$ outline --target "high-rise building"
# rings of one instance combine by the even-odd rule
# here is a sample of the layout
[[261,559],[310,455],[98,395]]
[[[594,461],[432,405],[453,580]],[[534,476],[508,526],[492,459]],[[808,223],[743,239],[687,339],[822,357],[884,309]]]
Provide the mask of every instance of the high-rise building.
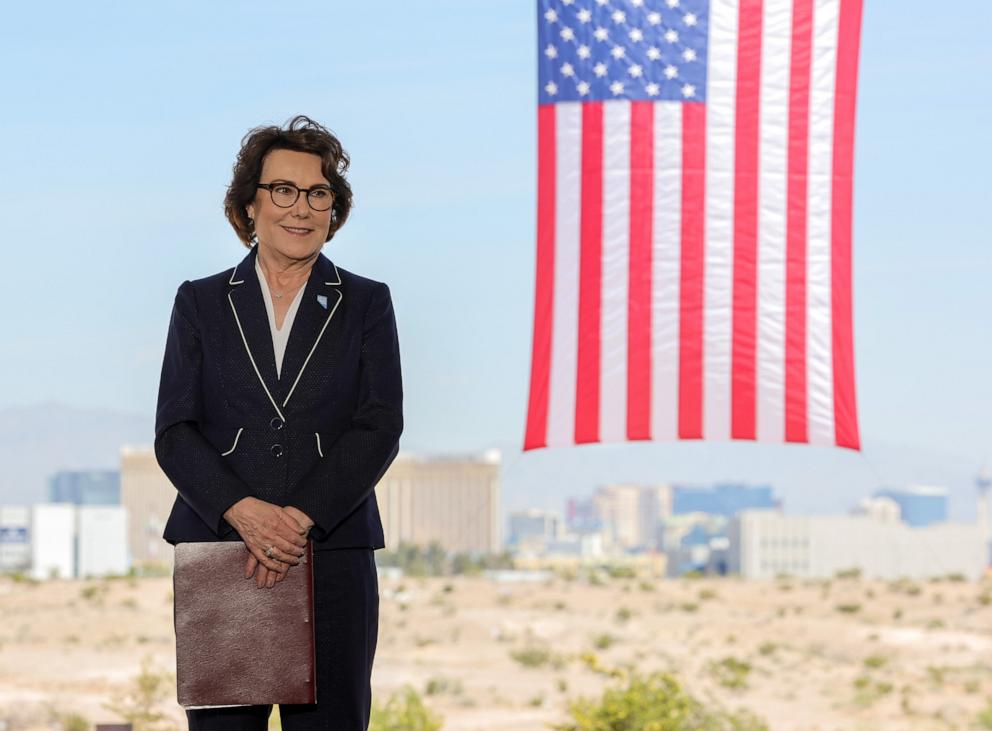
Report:
[[948,491],[946,487],[910,485],[904,488],[878,490],[874,495],[890,498],[896,502],[899,506],[903,522],[913,527],[923,527],[948,521]]
[[655,549],[659,546],[658,534],[659,522],[671,514],[672,497],[670,487],[666,485],[651,486],[628,484],[617,484],[600,487],[592,498],[599,520],[606,538],[613,547],[624,549]]
[[64,470],[55,473],[49,480],[49,503],[70,503],[76,505],[120,505],[120,472],[109,470],[94,470],[86,471]]
[[508,521],[509,533],[507,545],[517,547],[527,544],[536,544],[543,546],[557,538],[561,532],[561,521],[557,514],[539,509],[532,508],[521,511],[510,512]]
[[673,491],[672,510],[673,514],[705,513],[730,517],[745,509],[772,509],[779,506],[772,493],[771,486],[753,486],[726,483],[705,488],[682,486],[676,486]]
[[158,465],[153,449],[149,447],[126,447],[121,449],[121,502],[128,510],[128,546],[132,565],[138,566],[149,563],[171,565],[173,558],[173,548],[161,537],[177,493],[175,488]]
[[394,551],[402,542],[424,546],[436,541],[446,550],[455,552],[496,553],[502,549],[500,505],[500,455],[493,450],[478,458],[419,457],[402,453],[395,459],[376,488],[375,493],[384,529],[386,547]]

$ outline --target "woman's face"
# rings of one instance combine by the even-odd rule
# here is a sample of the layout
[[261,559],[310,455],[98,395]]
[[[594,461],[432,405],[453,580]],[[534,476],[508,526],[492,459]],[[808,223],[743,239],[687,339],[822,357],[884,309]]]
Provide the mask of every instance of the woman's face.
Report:
[[[300,260],[309,258],[321,249],[327,238],[331,220],[331,210],[319,211],[310,207],[305,193],[301,192],[293,205],[287,208],[280,207],[274,204],[268,189],[258,188],[253,202],[247,206],[248,215],[254,219],[259,246],[287,258]],[[322,174],[320,157],[314,154],[282,149],[277,149],[268,153],[263,161],[260,183],[288,182],[301,189],[319,185],[326,186],[330,183]]]

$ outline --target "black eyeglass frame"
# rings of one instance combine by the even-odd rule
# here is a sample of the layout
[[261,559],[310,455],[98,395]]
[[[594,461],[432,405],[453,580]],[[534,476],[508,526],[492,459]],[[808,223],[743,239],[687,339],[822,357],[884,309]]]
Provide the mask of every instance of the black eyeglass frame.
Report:
[[[271,183],[258,183],[256,187],[268,190],[273,204],[281,208],[290,208],[297,203],[300,193],[306,193],[306,199],[310,208],[316,211],[323,212],[329,210],[333,207],[334,195],[330,187],[323,185],[313,186],[309,188],[301,188],[294,184],[288,181],[275,181]],[[286,205],[282,205],[276,202],[274,196],[273,187],[285,186],[294,188],[297,192],[292,203]],[[330,204],[325,208],[321,209],[314,206],[310,196],[311,191],[326,191],[329,195]]]

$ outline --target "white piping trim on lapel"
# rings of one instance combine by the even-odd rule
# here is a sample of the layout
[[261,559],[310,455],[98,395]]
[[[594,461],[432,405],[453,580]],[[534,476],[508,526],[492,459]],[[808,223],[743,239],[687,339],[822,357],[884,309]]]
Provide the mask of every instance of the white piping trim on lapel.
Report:
[[322,459],[324,456],[321,446],[320,434],[315,432],[316,442],[318,454]]
[[334,268],[336,279],[336,281],[328,281],[324,283],[327,285],[331,285],[338,286],[342,284],[340,274],[335,264],[332,261],[331,263]]
[[298,373],[282,405],[285,408],[296,387],[308,363],[328,325],[335,313],[343,298],[343,295],[340,290],[336,290],[338,295],[338,299],[331,310],[312,347]]
[[243,427],[239,428],[234,441],[230,449],[225,452],[221,453],[221,456],[226,456],[230,454],[235,451],[240,436],[243,431]]
[[239,280],[235,282],[234,278],[237,272],[237,264],[232,270],[232,274],[229,280],[229,285],[238,285],[244,283],[244,279]]
[[262,377],[254,359],[246,339],[230,292],[229,291],[228,297],[244,346],[257,376],[276,412],[285,423],[286,419],[268,389]]

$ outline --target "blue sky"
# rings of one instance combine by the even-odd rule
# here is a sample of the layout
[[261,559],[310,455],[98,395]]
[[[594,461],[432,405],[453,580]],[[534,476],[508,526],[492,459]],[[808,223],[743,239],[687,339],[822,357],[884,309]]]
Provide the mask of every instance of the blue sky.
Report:
[[[244,253],[222,215],[222,199],[241,136],[251,127],[305,112],[333,128],[353,157],[354,217],[325,252],[343,267],[390,283],[397,311],[406,384],[407,447],[432,451],[476,450],[496,444],[511,452],[521,444],[529,367],[534,268],[536,13],[532,0],[397,2],[374,3],[61,3],[7,7],[0,33],[0,185],[6,301],[0,345],[0,408],[55,401],[152,415],[170,306],[178,283],[232,266]],[[863,25],[855,177],[855,344],[861,423],[869,459],[874,446],[925,449],[978,464],[992,460],[992,264],[989,172],[992,161],[992,51],[987,41],[992,5],[975,1],[949,9],[909,0],[897,3],[868,2]],[[745,445],[634,445],[616,448],[587,447],[580,461],[661,455],[651,474],[664,476],[664,459],[679,461],[682,479],[709,479],[712,461],[727,458],[725,477],[767,482],[775,473],[762,466],[795,447]],[[850,454],[811,450],[840,480],[852,466]],[[515,470],[528,472],[528,458],[511,455]]]

